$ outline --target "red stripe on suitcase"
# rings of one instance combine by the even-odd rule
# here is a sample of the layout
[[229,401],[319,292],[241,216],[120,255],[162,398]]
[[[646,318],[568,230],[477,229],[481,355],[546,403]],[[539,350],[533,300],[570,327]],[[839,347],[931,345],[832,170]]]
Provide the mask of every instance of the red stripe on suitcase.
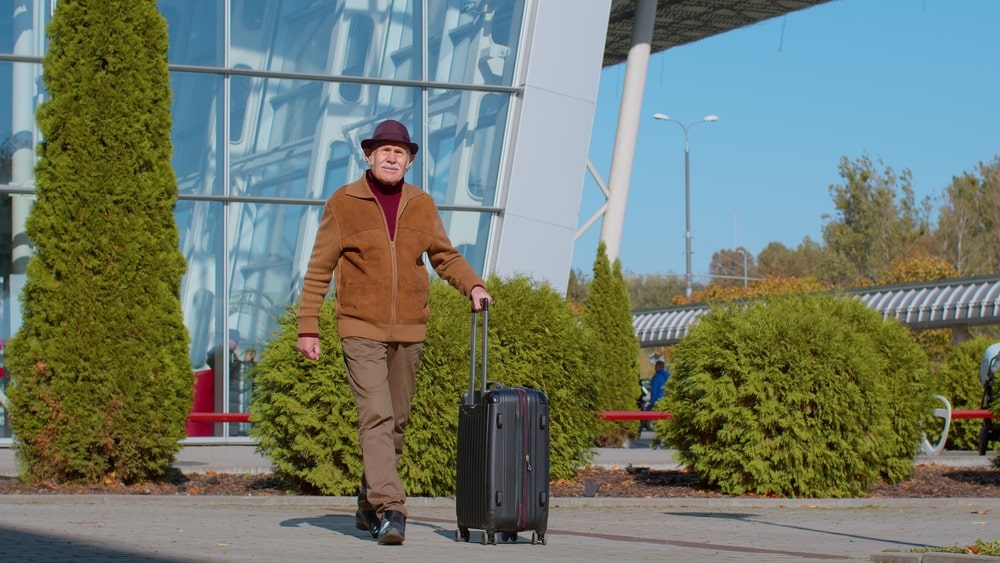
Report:
[[523,478],[522,483],[522,498],[518,510],[517,530],[522,530],[526,528],[528,519],[529,490],[531,489],[530,460],[530,437],[532,425],[528,422],[531,414],[529,410],[527,392],[522,388],[518,388],[518,397],[522,420],[525,421],[523,428],[522,474]]

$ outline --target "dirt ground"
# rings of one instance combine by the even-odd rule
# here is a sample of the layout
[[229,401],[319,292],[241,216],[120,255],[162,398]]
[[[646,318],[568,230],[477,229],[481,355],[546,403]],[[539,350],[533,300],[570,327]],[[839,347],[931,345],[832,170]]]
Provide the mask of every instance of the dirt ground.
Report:
[[[271,474],[250,475],[246,474],[188,473],[174,470],[162,481],[125,484],[110,479],[100,485],[60,485],[51,483],[27,484],[16,479],[0,477],[0,494],[125,494],[148,495],[218,495],[257,496],[311,494],[307,491],[294,490]],[[653,471],[642,469],[615,469],[588,468],[580,471],[574,479],[552,481],[549,494],[554,497],[581,497],[585,496],[635,498],[706,497],[725,496],[704,486],[694,475],[681,470]],[[918,466],[912,478],[896,485],[879,484],[871,488],[867,496],[873,498],[935,498],[1000,497],[1000,467],[961,468],[936,466]]]

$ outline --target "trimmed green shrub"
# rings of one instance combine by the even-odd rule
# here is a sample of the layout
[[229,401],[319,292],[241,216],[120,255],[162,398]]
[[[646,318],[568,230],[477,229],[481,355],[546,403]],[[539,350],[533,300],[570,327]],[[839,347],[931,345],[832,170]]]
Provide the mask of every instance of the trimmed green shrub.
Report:
[[516,277],[500,281],[493,277],[487,282],[496,305],[491,311],[489,367],[490,379],[512,386],[522,385],[539,389],[546,393],[550,404],[550,429],[551,449],[550,474],[553,479],[567,479],[575,476],[579,468],[587,465],[592,459],[592,441],[598,422],[599,388],[594,383],[600,376],[593,366],[585,361],[586,342],[578,321],[561,295],[548,285],[534,282],[524,277]]
[[126,481],[155,478],[167,472],[185,434],[185,418],[191,407],[194,380],[188,354],[188,340],[178,295],[185,266],[173,213],[178,190],[171,163],[171,97],[167,59],[167,27],[153,0],[110,0],[99,2],[60,0],[48,28],[49,50],[43,62],[48,99],[38,108],[37,119],[44,141],[39,147],[36,199],[25,228],[36,252],[27,265],[27,280],[21,296],[23,323],[7,346],[6,364],[13,382],[8,388],[11,420],[23,481],[99,482],[108,477]]
[[[279,332],[255,368],[251,435],[259,440],[258,449],[271,459],[278,473],[304,488],[330,495],[356,494],[363,466],[357,436],[357,412],[348,384],[335,323],[333,301],[328,299],[323,305],[320,322],[322,357],[316,362],[303,358],[295,348],[297,326],[291,310],[279,320]],[[525,385],[545,391],[550,403],[551,431],[551,477],[568,478],[591,459],[590,440],[595,426],[593,374],[583,361],[583,339],[577,323],[562,297],[549,287],[518,278],[502,281],[494,277],[486,281],[495,302],[490,312],[488,380],[511,386]],[[463,394],[468,390],[470,369],[471,311],[469,300],[438,279],[431,284],[431,314],[409,425],[400,473],[409,495],[444,496],[454,495],[458,409]]]
[[[581,319],[589,344],[586,349],[586,360],[597,372],[596,384],[598,400],[597,411],[637,410],[636,400],[639,393],[640,366],[638,362],[639,344],[632,325],[632,315],[627,285],[622,277],[620,262],[616,259],[612,267],[606,253],[606,245],[602,240],[599,244],[593,268],[594,276],[589,287],[589,294]],[[601,421],[594,441],[599,445],[620,445],[625,437],[635,437],[639,425],[629,422]]]
[[820,295],[791,295],[714,306],[676,347],[672,373],[664,400],[656,407],[674,413],[671,421],[656,426],[661,439],[678,450],[679,458],[705,482],[730,495],[753,494],[798,497],[845,497],[862,495],[881,478],[895,483],[912,474],[913,458],[920,444],[920,422],[929,415],[932,405],[929,391],[923,383],[929,366],[925,355],[899,322],[882,320],[878,313],[851,297]]
[[[962,343],[951,350],[937,371],[931,374],[928,383],[932,393],[944,396],[955,410],[978,409],[982,408],[983,389],[979,375],[979,367],[985,350],[993,341],[983,336]],[[977,450],[979,433],[982,426],[982,419],[956,419],[952,420],[945,447],[951,450]],[[935,417],[926,425],[928,438],[933,444],[939,439],[944,421]],[[1000,447],[1000,444],[993,443],[993,447]]]

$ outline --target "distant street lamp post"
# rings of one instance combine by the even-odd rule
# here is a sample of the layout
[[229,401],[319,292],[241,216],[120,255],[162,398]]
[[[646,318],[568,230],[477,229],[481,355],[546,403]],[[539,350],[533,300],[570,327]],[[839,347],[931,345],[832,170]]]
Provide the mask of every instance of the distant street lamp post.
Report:
[[681,122],[677,121],[662,113],[655,113],[654,119],[675,123],[682,128],[684,135],[685,192],[685,218],[686,260],[685,291],[686,297],[690,297],[692,292],[691,243],[692,239],[690,221],[690,171],[689,156],[690,154],[688,141],[689,131],[694,125],[705,122],[711,122],[720,119],[715,115],[708,115],[699,120],[694,121],[686,125]]
[[743,256],[743,286],[745,290],[748,285],[748,266],[747,268],[748,260],[748,253],[742,249],[737,249],[737,252]]

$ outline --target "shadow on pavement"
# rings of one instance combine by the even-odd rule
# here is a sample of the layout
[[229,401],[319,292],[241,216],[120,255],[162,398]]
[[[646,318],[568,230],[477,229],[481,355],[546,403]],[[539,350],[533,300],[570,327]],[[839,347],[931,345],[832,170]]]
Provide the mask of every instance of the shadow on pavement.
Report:
[[781,524],[759,520],[756,514],[700,512],[668,512],[664,514],[680,517],[691,517],[747,521],[757,525],[773,526],[786,529],[804,531],[844,537],[851,539],[858,539],[918,547],[926,547],[926,544],[915,543],[894,539],[879,538],[867,536],[862,536],[852,533],[844,533],[787,524]]
[[[128,550],[117,547],[87,542],[79,538],[69,538],[56,535],[29,532],[0,524],[0,552],[5,560],[52,561],[120,561],[158,563],[196,563],[174,557],[164,558],[144,553],[137,550]],[[11,554],[15,554],[16,559],[5,559]]]

